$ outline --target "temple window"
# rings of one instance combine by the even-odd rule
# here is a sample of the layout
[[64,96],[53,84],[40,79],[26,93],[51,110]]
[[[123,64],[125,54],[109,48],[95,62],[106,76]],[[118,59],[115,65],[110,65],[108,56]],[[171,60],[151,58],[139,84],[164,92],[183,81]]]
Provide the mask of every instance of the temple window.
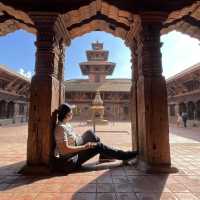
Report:
[[196,119],[199,120],[200,120],[200,99],[198,102],[197,100],[196,107]]
[[86,95],[85,93],[86,99],[91,99],[91,94],[90,93],[86,93]]
[[129,99],[128,94],[124,94],[123,97],[124,100],[128,100]]
[[87,107],[85,107],[84,110],[86,111],[90,108]]
[[192,91],[200,88],[200,81],[196,80],[190,80],[186,82],[184,82],[184,86],[186,87],[188,91]]
[[4,80],[0,80],[0,87],[1,89],[5,89],[6,83]]
[[0,119],[6,118],[6,102],[3,100],[1,100],[0,103]]
[[182,102],[182,103],[179,104],[179,114],[183,113],[181,112],[186,112],[187,110],[186,104]]
[[98,73],[95,77],[95,82],[100,82],[100,75]]
[[7,118],[13,118],[14,114],[14,103],[12,101],[8,103],[7,112]]
[[170,116],[175,116],[175,104],[173,104],[169,106],[169,111],[170,113],[169,112]]
[[23,115],[24,113],[24,104],[19,104],[19,115]]
[[126,107],[125,105],[124,109],[124,113],[127,114],[130,112],[127,110],[129,110],[127,105]]
[[195,111],[195,104],[194,103],[190,101],[189,103],[188,101],[188,117],[191,121],[192,120],[194,119],[196,114]]

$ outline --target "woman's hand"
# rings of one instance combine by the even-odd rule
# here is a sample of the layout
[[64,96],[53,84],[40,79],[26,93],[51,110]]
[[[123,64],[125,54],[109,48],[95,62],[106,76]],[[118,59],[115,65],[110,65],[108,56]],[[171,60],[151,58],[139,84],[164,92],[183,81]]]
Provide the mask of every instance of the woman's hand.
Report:
[[84,145],[85,149],[89,149],[93,148],[97,146],[97,143],[93,142],[89,142]]

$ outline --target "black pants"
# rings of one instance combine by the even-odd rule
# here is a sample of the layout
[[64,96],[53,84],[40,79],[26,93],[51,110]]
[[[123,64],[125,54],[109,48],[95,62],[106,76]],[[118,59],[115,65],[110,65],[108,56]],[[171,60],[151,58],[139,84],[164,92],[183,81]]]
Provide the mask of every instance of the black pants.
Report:
[[125,160],[133,158],[137,155],[137,152],[131,151],[124,151],[117,149],[115,149],[101,143],[100,138],[96,136],[94,132],[90,130],[88,130],[82,135],[81,139],[77,145],[77,146],[86,144],[88,142],[96,142],[97,144],[95,148],[84,150],[76,154],[72,157],[68,159],[68,167],[72,168],[76,168],[79,167],[85,162],[94,156],[98,154],[101,154],[107,157],[120,160]]
[[185,129],[187,126],[187,119],[184,119],[183,122]]

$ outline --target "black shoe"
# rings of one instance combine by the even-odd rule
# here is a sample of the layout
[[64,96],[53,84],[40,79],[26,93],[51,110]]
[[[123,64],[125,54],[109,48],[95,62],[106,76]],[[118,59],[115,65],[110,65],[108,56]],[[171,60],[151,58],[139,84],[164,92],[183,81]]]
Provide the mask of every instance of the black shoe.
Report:
[[99,156],[99,163],[110,162],[112,162],[116,160],[116,159],[108,157],[108,156],[101,154]]
[[130,160],[136,158],[138,154],[138,151],[127,151],[125,156],[123,160]]
[[129,151],[128,150],[127,155],[128,153],[127,158],[123,159],[122,163],[124,164],[122,165],[135,165],[137,161],[137,156],[139,152],[137,151]]
[[130,166],[136,165],[137,161],[137,158],[131,158],[133,159],[123,160],[122,163],[124,165],[132,165]]

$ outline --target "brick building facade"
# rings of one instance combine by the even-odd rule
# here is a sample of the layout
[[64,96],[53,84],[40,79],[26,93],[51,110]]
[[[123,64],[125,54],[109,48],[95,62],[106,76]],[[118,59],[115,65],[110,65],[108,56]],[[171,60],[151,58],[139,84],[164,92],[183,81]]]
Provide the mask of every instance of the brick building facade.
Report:
[[181,72],[167,79],[168,101],[168,106],[169,120],[171,123],[175,123],[177,119],[177,113],[181,114],[182,112],[186,112],[188,113],[189,125],[191,126],[200,125],[200,63],[196,63],[198,64],[192,66]]
[[30,80],[19,74],[13,71],[2,65],[0,65],[0,126],[9,124],[27,122],[28,118],[28,101],[30,84]]
[[[106,73],[111,73],[114,68],[114,63],[111,65],[113,69],[109,72],[105,70],[97,79],[99,71],[98,70],[102,65],[106,63],[105,58],[108,59],[108,52],[101,50],[96,51],[104,56],[103,60],[99,60],[98,66],[92,65],[88,68],[95,68],[97,73],[89,73],[84,65],[91,64],[89,52],[95,52],[95,50],[87,51],[88,61],[80,64],[82,72],[89,75],[89,79],[65,80],[65,101],[76,105],[74,120],[86,120],[91,119],[91,112],[90,107],[97,91],[99,91],[104,104],[105,112],[105,119],[112,121],[126,121],[130,120],[130,99],[131,79],[106,79]],[[168,103],[168,107],[169,123],[176,123],[177,117],[177,113],[188,112],[189,126],[200,125],[200,63],[199,63],[167,79]],[[29,96],[30,80],[13,71],[2,65],[0,65],[0,125],[25,122],[28,120],[28,100]]]

